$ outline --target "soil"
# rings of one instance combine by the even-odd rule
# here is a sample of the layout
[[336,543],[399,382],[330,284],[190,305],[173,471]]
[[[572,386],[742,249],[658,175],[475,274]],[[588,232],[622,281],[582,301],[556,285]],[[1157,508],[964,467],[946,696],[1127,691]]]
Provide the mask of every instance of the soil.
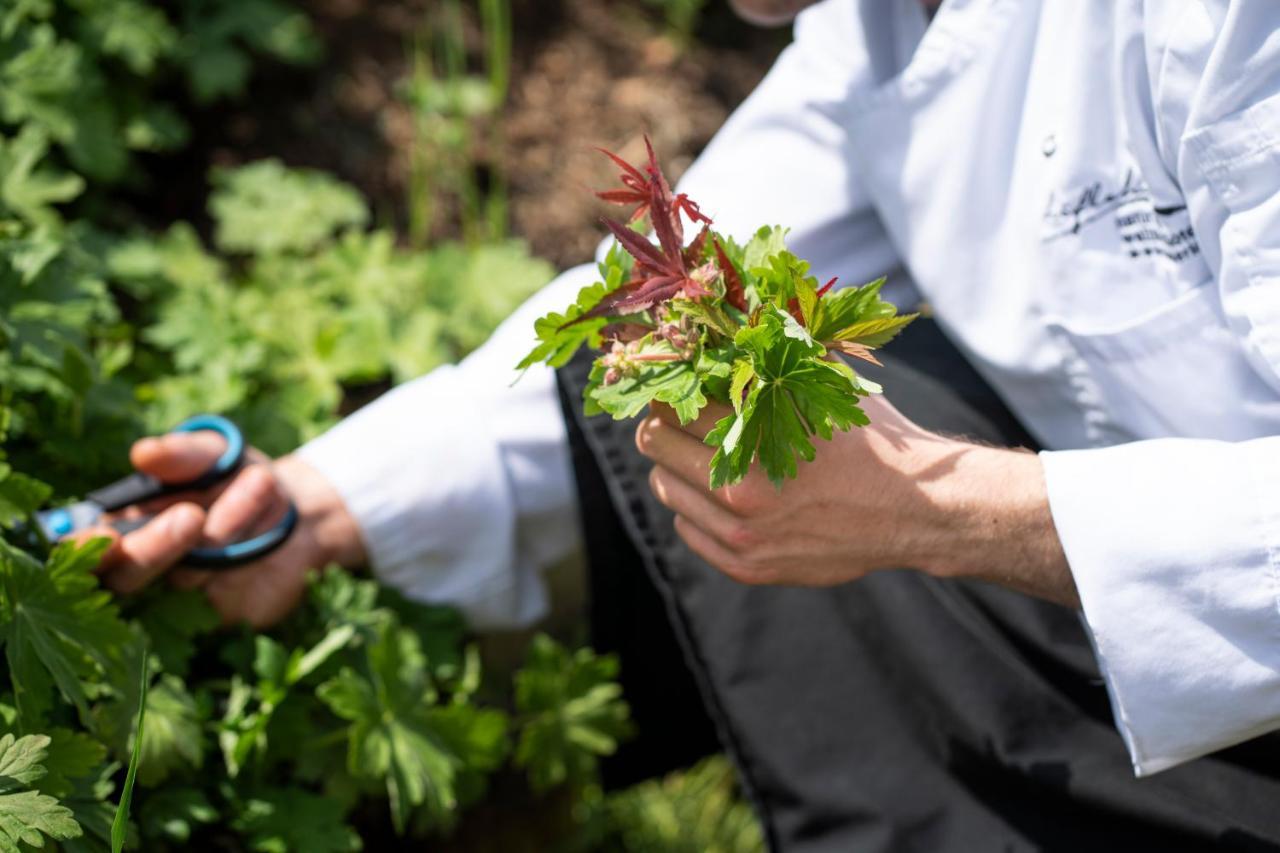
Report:
[[[527,240],[534,252],[561,267],[588,260],[603,233],[597,218],[607,210],[589,191],[613,183],[615,170],[592,148],[602,145],[634,160],[643,156],[643,134],[650,133],[670,176],[678,177],[737,105],[759,81],[787,39],[785,32],[756,30],[738,21],[722,2],[710,2],[698,31],[686,44],[670,36],[651,6],[641,0],[513,0],[514,33],[510,99],[498,118],[497,134],[482,133],[473,156],[481,175],[506,174],[511,232]],[[357,185],[370,199],[379,218],[404,232],[408,219],[407,184],[414,141],[414,116],[401,95],[411,64],[410,45],[438,15],[442,4],[428,0],[309,0],[316,24],[327,48],[321,68],[269,68],[255,78],[250,97],[197,118],[196,145],[183,155],[182,172],[276,155],[291,165],[323,168]],[[200,191],[173,199],[162,214],[202,219]],[[480,53],[479,34],[470,33],[472,59]],[[457,235],[447,224],[436,231],[443,238]]]

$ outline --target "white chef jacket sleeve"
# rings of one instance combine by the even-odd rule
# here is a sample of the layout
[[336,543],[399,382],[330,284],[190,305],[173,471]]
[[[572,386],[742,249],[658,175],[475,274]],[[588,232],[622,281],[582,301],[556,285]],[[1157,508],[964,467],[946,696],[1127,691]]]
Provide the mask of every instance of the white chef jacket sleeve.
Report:
[[[1280,436],[1237,442],[1177,439],[1143,441],[1111,448],[1042,454],[1053,516],[1079,591],[1085,617],[1110,691],[1115,715],[1138,775],[1148,774],[1280,728]],[[1280,392],[1280,4],[1258,1],[1172,4],[1180,15],[1153,81],[1162,147],[1185,196],[1196,233],[1218,287],[1226,323],[1258,374]]]
[[299,454],[334,486],[358,523],[374,575],[412,599],[454,605],[477,630],[529,625],[546,614],[547,600],[539,570],[576,551],[580,540],[570,457],[552,369],[537,365],[518,380],[514,367],[534,345],[534,319],[572,303],[579,289],[598,279],[594,265],[569,269],[512,314],[482,347],[457,365],[443,367],[391,391],[301,448]]
[[[580,287],[597,280],[593,266],[568,271],[517,311],[482,348],[455,367],[446,367],[396,389],[302,448],[301,456],[332,482],[359,523],[375,575],[415,599],[457,605],[478,628],[527,625],[545,613],[546,597],[539,570],[579,547],[575,495],[566,436],[551,370],[533,368],[514,386],[514,366],[532,346],[533,319],[570,303]],[[716,218],[716,227],[743,239],[766,222],[791,226],[790,246],[813,262],[816,274],[841,276],[846,283],[858,283],[895,272],[896,257],[850,168],[842,111],[857,71],[866,64],[850,49],[853,3],[830,0],[801,15],[793,44],[691,168],[679,186]],[[902,292],[906,282],[897,275],[890,280]]]

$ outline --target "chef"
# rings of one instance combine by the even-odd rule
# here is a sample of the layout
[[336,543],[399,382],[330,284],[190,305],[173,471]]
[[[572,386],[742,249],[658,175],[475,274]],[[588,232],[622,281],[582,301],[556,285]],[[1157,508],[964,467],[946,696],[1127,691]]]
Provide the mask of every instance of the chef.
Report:
[[[641,678],[628,689],[643,732],[691,718],[691,696],[734,761],[774,848],[787,850],[1280,849],[1280,835],[1280,653],[1280,5],[1270,0],[946,0],[824,0],[798,15],[794,42],[681,181],[721,231],[743,237],[767,222],[790,226],[789,245],[819,276],[856,284],[887,275],[886,298],[928,316],[888,349],[871,426],[835,437],[781,492],[754,478],[718,493],[706,490],[705,420],[682,428],[660,410],[633,424],[580,416],[587,359],[513,380],[513,366],[531,346],[533,318],[564,305],[596,276],[593,264],[569,270],[530,300],[470,358],[396,389],[287,458],[249,466],[209,509],[183,502],[115,547],[105,577],[119,591],[135,590],[168,571],[175,583],[201,587],[227,618],[268,625],[298,602],[309,566],[370,564],[380,579],[415,598],[458,605],[479,629],[532,623],[547,611],[542,569],[584,549],[592,566],[595,630]],[[264,562],[218,576],[172,566],[199,539],[223,540],[276,509],[288,493],[303,513],[298,536]],[[175,480],[207,463],[209,438],[198,435],[145,439],[133,448],[138,467]],[[735,0],[744,15],[771,21],[810,5],[800,0]]]

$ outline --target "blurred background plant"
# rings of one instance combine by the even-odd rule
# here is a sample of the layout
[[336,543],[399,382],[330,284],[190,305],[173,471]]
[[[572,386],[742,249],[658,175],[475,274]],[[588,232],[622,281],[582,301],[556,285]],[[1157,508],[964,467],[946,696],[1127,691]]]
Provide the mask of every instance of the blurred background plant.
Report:
[[[93,551],[32,545],[19,530],[37,506],[73,497],[124,472],[127,444],[200,410],[228,413],[268,452],[284,453],[392,385],[464,356],[555,269],[508,234],[512,214],[557,263],[598,240],[583,173],[562,174],[558,151],[635,139],[654,122],[670,148],[692,154],[769,59],[733,60],[691,45],[684,60],[650,47],[674,32],[694,33],[693,17],[646,21],[605,0],[522,11],[507,0],[364,4],[357,0],[303,6],[281,0],[16,0],[0,8],[0,534],[0,735],[14,735],[29,767],[6,788],[0,851],[41,840],[72,850],[108,850],[111,815],[129,749],[144,648],[152,660],[131,844],[135,849],[306,850],[395,849],[404,837],[433,836],[441,849],[691,849],[755,850],[762,847],[723,762],[624,792],[602,794],[596,768],[631,732],[614,661],[584,648],[581,622],[531,641],[515,663],[484,659],[455,612],[408,602],[369,580],[334,571],[317,575],[304,608],[269,634],[222,630],[200,596],[160,588],[118,603],[95,590]],[[692,80],[720,81],[727,94],[612,104],[615,89],[685,91]],[[549,116],[542,92],[559,84],[567,55],[590,87],[563,101],[578,112]],[[738,84],[715,77],[742,60]]]
[[462,0],[444,0],[410,47],[411,72],[402,87],[401,96],[411,109],[414,133],[410,157],[409,194],[409,237],[417,245],[427,245],[438,232],[440,218],[452,208],[467,243],[504,238],[507,230],[506,180],[499,160],[492,158],[486,167],[473,160],[478,138],[494,151],[503,149],[502,124],[497,119],[508,97],[512,48],[511,13],[507,0],[478,0],[476,17],[481,45],[479,70],[468,69]]
[[661,11],[672,34],[683,45],[687,45],[694,37],[704,9],[707,5],[706,0],[645,0]]

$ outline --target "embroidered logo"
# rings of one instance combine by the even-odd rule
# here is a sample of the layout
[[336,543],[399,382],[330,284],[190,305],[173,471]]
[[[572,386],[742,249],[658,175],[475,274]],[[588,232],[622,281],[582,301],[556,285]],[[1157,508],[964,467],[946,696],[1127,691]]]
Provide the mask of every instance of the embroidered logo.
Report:
[[1095,180],[1080,188],[1063,192],[1051,191],[1043,217],[1042,242],[1048,243],[1070,236],[1096,232],[1088,236],[1107,238],[1113,235],[1119,248],[1133,259],[1160,255],[1178,264],[1199,255],[1200,250],[1185,205],[1156,206],[1149,185],[1130,167],[1120,181]]

